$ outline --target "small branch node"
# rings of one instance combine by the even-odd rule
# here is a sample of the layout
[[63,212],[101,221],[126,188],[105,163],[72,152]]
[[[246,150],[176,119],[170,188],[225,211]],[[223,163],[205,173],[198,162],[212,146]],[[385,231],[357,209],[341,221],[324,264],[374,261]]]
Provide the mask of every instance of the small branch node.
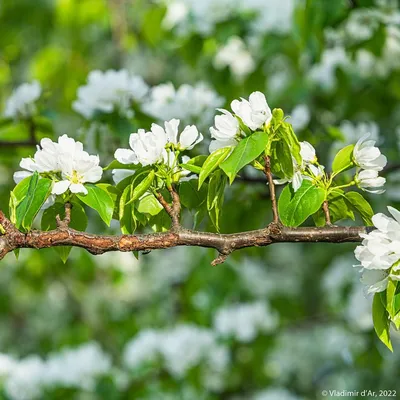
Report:
[[61,219],[59,215],[56,215],[56,219],[57,227],[61,229],[66,229],[68,228],[71,221],[71,215],[72,205],[70,202],[66,202],[65,205],[65,215],[64,219]]

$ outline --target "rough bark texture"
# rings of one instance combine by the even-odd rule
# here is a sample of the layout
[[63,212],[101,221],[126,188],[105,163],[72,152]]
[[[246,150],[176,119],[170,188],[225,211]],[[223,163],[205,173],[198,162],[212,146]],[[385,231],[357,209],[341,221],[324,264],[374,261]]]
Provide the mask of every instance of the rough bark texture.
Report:
[[264,229],[232,234],[220,234],[194,231],[181,228],[177,228],[172,231],[162,233],[129,235],[97,235],[74,230],[64,224],[52,231],[32,231],[28,233],[23,233],[17,230],[11,222],[5,217],[4,213],[0,211],[0,223],[5,233],[0,236],[0,261],[8,253],[19,248],[32,248],[39,249],[57,246],[68,246],[81,247],[93,254],[100,254],[111,251],[142,251],[169,248],[179,246],[193,246],[213,248],[219,252],[219,256],[214,260],[213,265],[224,262],[228,255],[234,251],[242,248],[267,246],[275,243],[290,242],[328,242],[332,243],[359,242],[363,239],[359,235],[370,230],[365,227],[337,227],[333,226],[321,228],[308,227],[304,228],[289,228],[273,223]]

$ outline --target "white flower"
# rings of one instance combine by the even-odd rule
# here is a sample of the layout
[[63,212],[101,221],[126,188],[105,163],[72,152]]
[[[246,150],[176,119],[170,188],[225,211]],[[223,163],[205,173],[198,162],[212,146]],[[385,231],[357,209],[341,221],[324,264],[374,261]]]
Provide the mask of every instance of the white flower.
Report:
[[142,102],[148,91],[148,86],[140,76],[131,75],[127,70],[123,69],[118,71],[110,70],[104,72],[97,70],[91,71],[88,76],[88,84],[80,87],[77,92],[78,98],[73,104],[73,109],[88,119],[92,118],[95,112],[98,111],[105,113],[110,113],[114,111],[118,111],[129,117],[132,115],[131,105],[132,101]]
[[28,118],[35,114],[37,110],[36,108],[35,101],[39,99],[42,90],[39,82],[35,81],[31,83],[25,83],[16,88],[9,99],[7,100],[4,115],[5,117],[16,118]]
[[184,129],[180,134],[178,140],[178,128],[180,123],[180,119],[170,119],[172,120],[164,122],[165,130],[160,126],[156,124],[152,124],[151,131],[156,135],[160,137],[165,135],[168,143],[175,145],[174,147],[179,150],[191,150],[196,144],[200,143],[203,139],[203,135],[197,131],[197,127],[193,125],[187,126]]
[[362,269],[362,275],[360,279],[361,283],[367,286],[367,293],[375,293],[384,291],[387,287],[388,283],[389,275],[386,271],[382,270],[372,270]]
[[290,123],[292,124],[293,128],[295,131],[304,129],[309,123],[311,117],[310,110],[307,105],[303,104],[299,104],[301,105],[298,105],[292,110],[291,115]]
[[129,143],[132,150],[126,149],[117,149],[114,156],[121,164],[140,164],[144,166],[150,165],[165,161],[167,158],[165,147],[167,143],[167,138],[165,133],[160,135],[153,131],[146,132],[144,129],[139,129],[137,133],[132,133],[130,136]]
[[68,154],[73,157],[77,154],[83,151],[83,146],[81,142],[76,142],[73,138],[69,138],[66,134],[58,138],[58,142],[54,142],[47,138],[42,139],[33,158],[23,158],[20,163],[20,167],[26,171],[18,171],[14,173],[14,181],[18,183],[25,178],[33,174],[33,172],[44,173],[56,173],[61,172],[60,158],[61,154]]
[[235,114],[240,117],[245,125],[249,127],[253,131],[270,122],[272,118],[272,114],[270,109],[268,105],[264,94],[260,92],[253,92],[250,96],[248,102],[246,99],[236,100],[232,101],[231,107]]
[[355,257],[361,263],[362,271],[362,276],[361,280],[367,287],[367,293],[373,293],[380,292],[386,289],[389,278],[396,280],[400,280],[400,278],[397,274],[400,268],[399,264],[400,256],[400,212],[392,207],[387,207],[393,218],[388,217],[383,214],[376,214],[372,220],[377,229],[367,234],[361,235],[364,239],[361,245],[355,249]]
[[304,142],[300,142],[300,148],[301,146],[300,154],[304,162],[309,163],[313,163],[317,161],[316,153],[315,149],[309,142],[303,141]]
[[238,37],[234,36],[229,38],[227,44],[220,48],[215,56],[214,61],[214,65],[217,69],[221,69],[228,66],[231,70],[232,74],[238,78],[238,79],[242,79],[254,71],[255,67],[256,67],[255,62],[251,54],[247,49],[245,43]]
[[103,170],[99,165],[100,160],[98,156],[90,155],[86,152],[82,151],[73,156],[71,153],[60,154],[59,162],[61,169],[62,180],[54,183],[52,193],[58,195],[65,193],[69,189],[73,193],[80,193],[87,194],[88,192],[83,183],[95,183],[101,179]]
[[381,171],[386,166],[387,162],[387,158],[380,152],[379,148],[375,147],[375,140],[367,140],[370,135],[368,134],[359,139],[357,143],[354,148],[353,155],[356,165],[364,169],[370,170]]
[[240,130],[239,127],[239,122],[237,118],[228,111],[223,109],[219,109],[223,114],[215,116],[215,128],[213,127],[210,128],[211,137],[219,141],[227,141],[235,138],[238,134]]
[[211,153],[221,148],[235,146],[238,144],[238,141],[234,139],[230,139],[228,140],[221,141],[219,140],[212,140],[210,143],[209,148],[209,152]]
[[264,332],[268,333],[274,331],[278,324],[278,316],[263,302],[258,302],[256,303],[242,304],[225,307],[218,310],[214,319],[214,325],[217,332],[222,336],[230,336],[241,342],[252,342],[260,332]]
[[378,189],[383,187],[386,183],[386,179],[378,176],[378,172],[375,170],[363,170],[358,173],[356,178],[356,182],[361,189],[368,192],[376,194],[381,194],[386,191],[383,189]]

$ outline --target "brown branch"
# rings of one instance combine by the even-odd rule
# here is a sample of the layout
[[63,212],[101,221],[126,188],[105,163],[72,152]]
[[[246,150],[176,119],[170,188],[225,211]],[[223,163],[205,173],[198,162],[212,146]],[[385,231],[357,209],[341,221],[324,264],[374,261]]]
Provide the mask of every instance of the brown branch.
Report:
[[328,226],[332,225],[330,214],[329,208],[329,204],[327,200],[325,200],[323,204],[323,209],[325,217],[326,223]]
[[29,140],[17,141],[0,141],[0,148],[5,148],[24,147],[32,147],[36,146],[37,143],[36,140],[27,139]]
[[62,218],[61,220],[60,215],[56,215],[56,219],[57,227],[61,229],[67,229],[71,221],[71,215],[72,205],[70,202],[66,202],[65,205],[65,216],[63,220]]
[[71,246],[83,248],[94,255],[112,251],[119,251],[128,252],[170,248],[180,246],[193,246],[217,249],[220,255],[213,263],[217,264],[223,262],[230,253],[243,248],[267,246],[275,243],[290,242],[328,242],[333,243],[358,242],[362,240],[360,234],[369,232],[371,228],[361,227],[333,227],[318,228],[314,227],[296,228],[288,228],[273,224],[264,229],[232,234],[222,234],[202,232],[180,228],[179,230],[150,234],[128,235],[98,235],[77,231],[68,227],[63,227],[50,231],[32,231],[28,233],[22,233],[15,228],[2,212],[0,212],[0,222],[6,233],[0,236],[0,261],[8,253],[19,248],[31,248],[40,249],[58,246]]
[[273,178],[271,170],[271,164],[270,157],[266,155],[265,160],[265,167],[264,172],[267,178],[269,186],[272,205],[273,219],[274,224],[279,224],[279,217],[277,204],[275,188],[275,185],[273,181]]
[[172,230],[179,230],[181,226],[180,223],[180,218],[181,206],[180,199],[179,195],[174,187],[170,186],[168,189],[172,199],[172,207],[159,191],[155,195],[158,200],[170,217],[172,221]]

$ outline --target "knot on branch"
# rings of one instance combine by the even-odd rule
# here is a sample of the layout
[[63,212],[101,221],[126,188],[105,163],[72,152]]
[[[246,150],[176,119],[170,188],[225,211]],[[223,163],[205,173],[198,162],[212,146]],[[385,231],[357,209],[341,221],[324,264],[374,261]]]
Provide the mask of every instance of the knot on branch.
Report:
[[212,266],[217,266],[215,265],[223,264],[226,260],[230,254],[230,252],[225,254],[221,253],[219,254],[217,258],[214,259],[211,263]]

